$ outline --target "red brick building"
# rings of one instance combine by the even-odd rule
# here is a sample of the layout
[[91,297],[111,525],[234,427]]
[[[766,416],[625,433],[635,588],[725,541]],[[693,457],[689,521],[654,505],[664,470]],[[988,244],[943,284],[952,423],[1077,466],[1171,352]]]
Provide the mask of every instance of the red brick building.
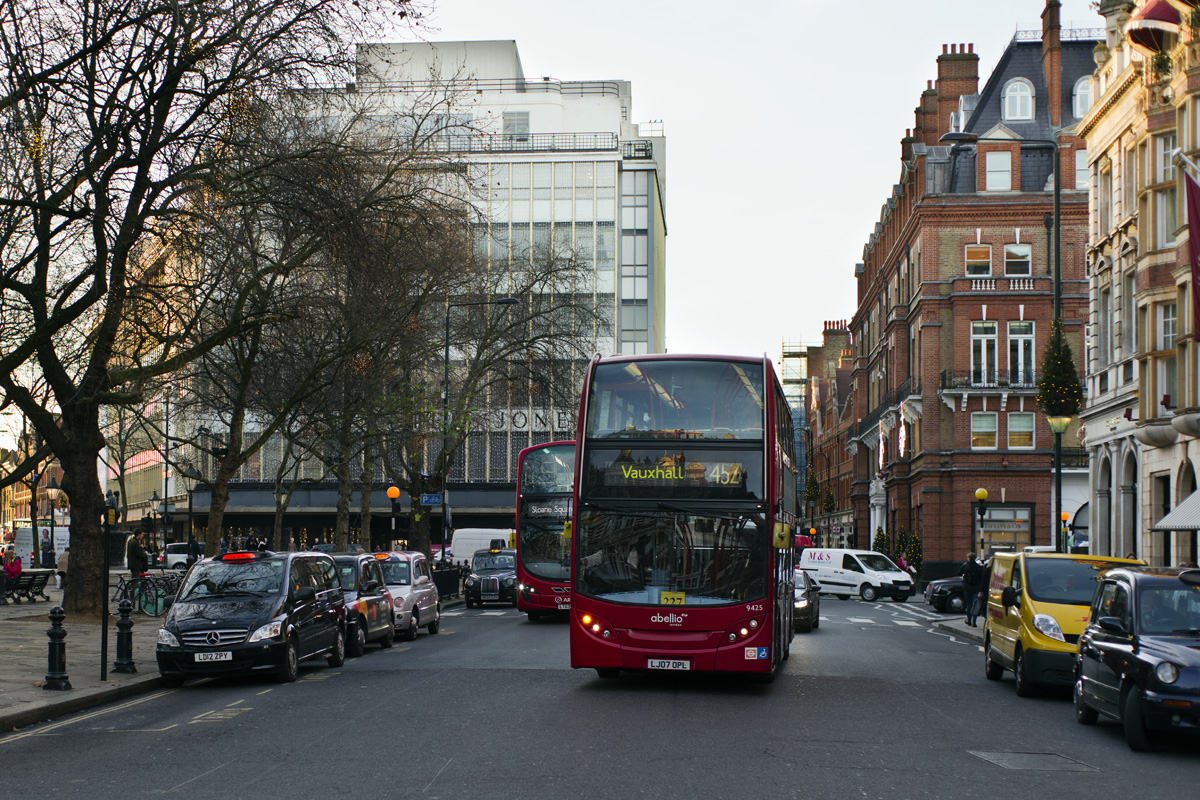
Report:
[[805,398],[808,439],[806,443],[806,457],[816,479],[820,495],[817,502],[801,510],[807,514],[800,527],[815,531],[815,543],[824,546],[849,546],[853,540],[854,522],[850,497],[854,472],[854,461],[847,448],[849,437],[854,425],[852,394],[853,384],[853,356],[849,326],[846,321],[828,321],[824,323],[822,345],[807,347],[807,380]]
[[[854,457],[853,504],[857,546],[869,548],[879,527],[893,539],[901,529],[917,531],[923,541],[926,579],[952,572],[968,551],[1053,543],[1053,435],[1035,400],[1041,357],[1051,331],[1053,298],[1053,144],[1057,140],[1061,161],[1061,281],[1064,330],[1082,372],[1088,286],[1084,266],[1088,222],[1086,154],[1074,131],[1078,85],[1093,69],[1092,50],[1098,39],[1059,29],[1059,0],[1048,0],[1041,33],[1017,32],[980,89],[977,57],[972,45],[948,45],[937,59],[937,77],[920,96],[913,128],[901,139],[901,174],[856,267],[858,307],[850,325],[853,338],[853,422],[846,445]],[[1063,435],[1067,487],[1086,481],[1086,467],[1077,444],[1077,422]],[[975,134],[975,144],[943,144],[948,132]],[[980,487],[989,493],[981,527],[974,496]]]

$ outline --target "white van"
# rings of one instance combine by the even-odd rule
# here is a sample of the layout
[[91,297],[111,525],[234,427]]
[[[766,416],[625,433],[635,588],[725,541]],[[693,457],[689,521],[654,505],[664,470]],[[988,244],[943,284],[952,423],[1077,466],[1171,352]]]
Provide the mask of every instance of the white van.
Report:
[[494,539],[503,539],[506,548],[515,545],[512,538],[515,533],[514,529],[500,528],[461,528],[454,531],[451,543],[451,553],[459,560],[471,561],[475,552],[479,550],[487,550]]
[[822,593],[834,595],[844,600],[857,593],[864,601],[873,602],[881,596],[891,597],[895,602],[905,602],[914,592],[914,583],[911,575],[901,569],[883,554],[873,551],[832,548],[807,548],[801,555],[800,566],[819,582]]

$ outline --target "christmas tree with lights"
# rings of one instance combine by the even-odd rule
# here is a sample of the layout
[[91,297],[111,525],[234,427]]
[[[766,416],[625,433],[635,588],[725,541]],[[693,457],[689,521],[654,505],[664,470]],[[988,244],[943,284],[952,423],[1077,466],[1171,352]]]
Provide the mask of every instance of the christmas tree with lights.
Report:
[[1037,382],[1037,404],[1048,417],[1074,417],[1082,406],[1082,389],[1070,346],[1062,332],[1061,318],[1056,318],[1053,322]]

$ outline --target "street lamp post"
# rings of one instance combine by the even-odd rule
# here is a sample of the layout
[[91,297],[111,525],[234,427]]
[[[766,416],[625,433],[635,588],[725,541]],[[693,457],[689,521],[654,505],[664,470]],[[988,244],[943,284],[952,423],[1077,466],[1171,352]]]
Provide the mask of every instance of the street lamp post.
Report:
[[194,487],[196,482],[204,482],[203,477],[199,471],[193,466],[188,466],[182,473],[182,477],[190,481],[187,492],[188,498],[188,533],[189,551],[194,538],[193,515],[193,495]]
[[979,532],[979,540],[978,557],[984,558],[984,519],[986,512],[986,502],[989,494],[985,488],[980,487],[976,489],[975,496],[978,502]]
[[391,502],[391,538],[389,542],[389,548],[394,548],[396,539],[396,528],[397,506],[400,493],[399,488],[393,485],[388,487],[386,492],[387,496]]
[[444,364],[444,375],[442,393],[442,479],[441,484],[442,536],[441,561],[445,567],[447,539],[449,532],[449,506],[447,496],[449,445],[449,428],[448,405],[449,381],[450,321],[450,313],[452,308],[485,305],[513,305],[520,302],[516,297],[507,297],[489,300],[455,303],[447,303],[445,315]]
[[[1055,437],[1054,457],[1055,473],[1055,520],[1060,518],[1065,514],[1062,510],[1062,494],[1061,443],[1062,435],[1073,418],[1069,416],[1053,416],[1048,418],[1048,422]],[[1062,540],[1061,531],[1056,530],[1054,545],[1057,553],[1065,552]]]

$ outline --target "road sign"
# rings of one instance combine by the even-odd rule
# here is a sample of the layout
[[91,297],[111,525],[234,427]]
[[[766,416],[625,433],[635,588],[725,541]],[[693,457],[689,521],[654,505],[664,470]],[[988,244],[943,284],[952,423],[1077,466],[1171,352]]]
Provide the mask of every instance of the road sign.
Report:
[[441,493],[422,493],[420,496],[420,504],[427,506],[437,506],[441,504]]

